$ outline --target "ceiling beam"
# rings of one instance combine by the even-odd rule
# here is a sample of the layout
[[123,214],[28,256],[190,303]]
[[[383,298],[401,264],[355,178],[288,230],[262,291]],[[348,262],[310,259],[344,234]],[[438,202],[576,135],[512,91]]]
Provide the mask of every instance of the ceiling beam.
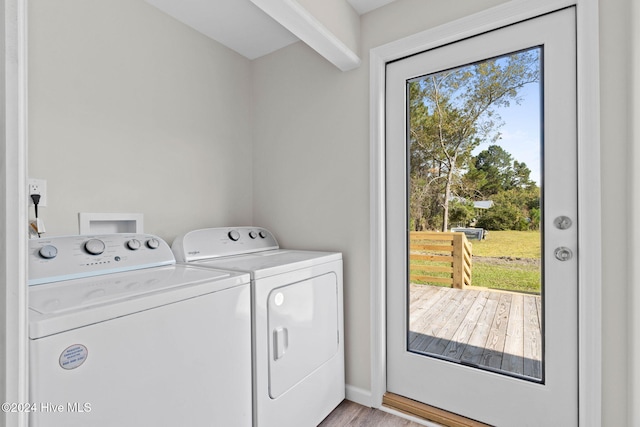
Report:
[[357,68],[362,63],[356,52],[325,26],[317,17],[295,0],[250,0],[257,6],[292,33],[341,70],[348,71]]

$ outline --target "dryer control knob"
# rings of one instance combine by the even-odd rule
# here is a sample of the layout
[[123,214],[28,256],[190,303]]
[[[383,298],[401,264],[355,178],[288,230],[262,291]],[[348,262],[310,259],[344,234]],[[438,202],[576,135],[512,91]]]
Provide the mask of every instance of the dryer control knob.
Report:
[[251,239],[255,239],[258,235],[256,232],[252,230],[252,231],[249,232],[249,235]]
[[149,249],[157,249],[160,245],[160,241],[154,238],[153,238],[146,241],[146,244]]
[[267,233],[264,231],[260,231],[259,234],[261,238],[265,238],[267,237]]
[[56,257],[58,252],[56,247],[52,245],[44,245],[38,252],[41,257],[45,259],[52,259]]
[[133,250],[137,250],[141,248],[141,243],[139,240],[135,239],[132,239],[126,242],[126,244],[128,249]]
[[228,233],[228,237],[233,241],[238,241],[240,238],[240,234],[238,231],[234,230],[233,230]]
[[99,255],[103,253],[105,249],[105,245],[104,242],[98,239],[91,239],[86,242],[85,241],[84,247],[87,252],[92,255]]

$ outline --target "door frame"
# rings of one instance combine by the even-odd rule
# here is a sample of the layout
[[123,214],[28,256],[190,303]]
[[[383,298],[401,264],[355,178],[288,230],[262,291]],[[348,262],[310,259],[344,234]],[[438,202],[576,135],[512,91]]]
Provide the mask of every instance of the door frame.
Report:
[[601,245],[600,142],[599,57],[598,3],[587,0],[512,0],[498,6],[370,50],[370,246],[371,310],[371,407],[380,408],[386,388],[386,233],[385,98],[386,63],[414,54],[571,6],[576,6],[577,47],[578,147],[578,214],[581,224],[578,237],[579,267],[578,335],[579,391],[579,420],[581,426],[599,426],[601,421],[601,346],[602,339],[601,320]]
[[[0,298],[0,323],[3,329],[0,349],[0,377],[2,402],[20,403],[28,401],[28,339],[27,286],[27,237],[28,227],[27,186],[27,108],[26,26],[27,22],[26,0],[3,0],[0,6],[2,13],[2,40],[4,63],[1,88],[4,106],[0,120],[4,126],[0,144],[5,163],[0,168],[2,176],[1,184],[0,239],[5,250],[0,263],[4,285]],[[0,426],[14,426],[22,427],[27,425],[27,412],[3,412],[0,416]]]

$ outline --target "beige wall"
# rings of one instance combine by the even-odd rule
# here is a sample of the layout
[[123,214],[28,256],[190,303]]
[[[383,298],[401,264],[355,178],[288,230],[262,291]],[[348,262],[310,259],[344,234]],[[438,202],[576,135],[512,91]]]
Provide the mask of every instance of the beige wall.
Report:
[[[640,162],[640,121],[634,118],[640,117],[640,26],[631,24],[640,22],[640,2],[631,2],[631,11],[628,24],[633,35],[630,48],[632,65],[629,70],[630,84],[633,95],[629,101],[628,120],[631,136],[629,140],[628,166],[631,177],[631,184],[629,194],[640,194],[640,171],[637,166]],[[631,349],[628,353],[629,374],[632,384],[628,402],[636,402],[640,401],[640,349],[640,290],[637,285],[630,287],[631,296],[628,300],[629,322],[631,326],[629,333],[629,340]],[[627,258],[630,275],[628,279],[629,283],[640,284],[640,265],[637,261],[640,257],[640,205],[640,197],[630,197],[632,206],[628,220],[629,228],[632,232],[629,243],[629,252]],[[640,405],[629,404],[630,419],[629,423],[640,424]]]
[[243,57],[181,24],[141,0],[34,0],[29,2],[29,177],[48,179],[48,206],[40,210],[49,235],[78,233],[77,212],[140,212],[144,214],[145,231],[159,235],[170,242],[178,234],[197,227],[252,223],[251,94],[251,62]]
[[603,426],[632,425],[627,418],[627,411],[638,404],[628,399],[627,384],[630,374],[627,368],[629,361],[629,338],[627,302],[634,283],[629,279],[625,247],[631,242],[627,226],[630,219],[631,196],[629,183],[630,169],[626,160],[631,148],[630,133],[630,116],[627,111],[631,100],[629,85],[631,78],[630,61],[631,53],[640,47],[630,44],[631,24],[631,5],[635,0],[600,0],[600,16],[601,130],[602,218],[603,240],[602,250],[603,274],[602,289],[603,329],[603,361],[602,370]]

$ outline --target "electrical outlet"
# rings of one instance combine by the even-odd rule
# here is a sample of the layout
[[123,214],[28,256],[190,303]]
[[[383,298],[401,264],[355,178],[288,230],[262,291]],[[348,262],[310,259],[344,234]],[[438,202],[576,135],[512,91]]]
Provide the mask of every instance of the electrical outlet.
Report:
[[47,181],[43,179],[34,179],[30,178],[28,181],[28,190],[27,195],[29,206],[34,206],[33,202],[30,196],[33,194],[37,194],[41,195],[38,207],[47,207]]

